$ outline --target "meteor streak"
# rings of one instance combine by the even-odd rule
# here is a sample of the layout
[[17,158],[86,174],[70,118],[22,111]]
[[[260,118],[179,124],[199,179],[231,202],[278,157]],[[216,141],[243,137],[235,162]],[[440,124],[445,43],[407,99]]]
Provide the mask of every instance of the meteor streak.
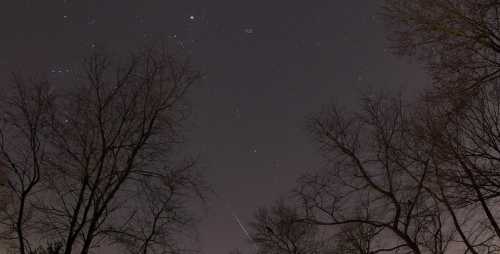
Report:
[[239,218],[234,211],[231,210],[231,213],[234,218],[239,225],[242,230],[250,241],[254,246],[255,249],[258,250],[257,246],[253,240],[251,236],[245,227],[241,222]]
[[242,230],[248,238],[249,240],[253,242],[253,239],[251,237],[249,233],[241,222],[238,216],[233,212],[232,213],[232,214],[235,219],[239,225]]
[[240,228],[254,247],[257,252],[258,248],[256,244],[252,238],[250,234],[244,225],[241,221],[228,202],[222,198],[222,196],[216,192],[216,196],[224,203],[226,207],[230,212],[232,216],[238,224]]

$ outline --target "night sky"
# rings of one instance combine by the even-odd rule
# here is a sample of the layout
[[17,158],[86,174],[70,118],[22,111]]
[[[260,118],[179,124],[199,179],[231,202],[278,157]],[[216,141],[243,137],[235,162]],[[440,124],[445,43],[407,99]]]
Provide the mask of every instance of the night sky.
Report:
[[106,48],[116,51],[133,49],[147,41],[168,40],[189,54],[195,66],[205,73],[207,77],[192,91],[193,114],[191,130],[188,134],[190,151],[200,154],[207,180],[221,197],[212,200],[200,225],[200,242],[202,253],[219,254],[237,248],[250,252],[245,236],[231,214],[233,210],[244,223],[248,223],[256,207],[268,205],[291,189],[300,173],[318,168],[322,162],[302,128],[305,115],[320,110],[321,106],[336,98],[348,106],[355,105],[358,92],[369,87],[375,88],[415,90],[427,80],[417,65],[391,55],[386,43],[383,25],[376,16],[380,2],[369,0],[315,0],[311,1],[259,0],[248,1],[228,0],[92,0],[3,0],[0,9],[0,72],[2,83],[8,80],[8,72],[21,70],[25,73],[46,73],[55,80],[71,74],[76,63],[96,48]]

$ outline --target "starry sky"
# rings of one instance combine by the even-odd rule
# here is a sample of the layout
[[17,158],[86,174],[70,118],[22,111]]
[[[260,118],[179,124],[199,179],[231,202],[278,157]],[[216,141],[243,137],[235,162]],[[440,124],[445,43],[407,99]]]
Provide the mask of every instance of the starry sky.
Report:
[[210,254],[226,253],[235,248],[252,253],[244,234],[230,213],[235,212],[246,225],[256,208],[270,204],[293,187],[297,177],[303,172],[317,168],[321,165],[321,160],[302,128],[305,115],[320,110],[321,106],[335,99],[348,106],[354,106],[359,92],[366,88],[385,89],[401,88],[412,90],[428,80],[417,64],[393,56],[387,49],[383,25],[377,16],[380,1],[370,0],[294,0],[66,0],[3,0],[0,12],[0,80],[5,83],[11,71],[46,74],[55,78],[71,74],[76,63],[94,48],[102,47],[115,50],[131,49],[147,41],[167,39],[190,56],[195,66],[207,75],[191,94],[193,106],[193,127],[188,134],[190,151],[200,154],[207,180],[218,194],[203,214],[204,220],[199,224],[201,253]]

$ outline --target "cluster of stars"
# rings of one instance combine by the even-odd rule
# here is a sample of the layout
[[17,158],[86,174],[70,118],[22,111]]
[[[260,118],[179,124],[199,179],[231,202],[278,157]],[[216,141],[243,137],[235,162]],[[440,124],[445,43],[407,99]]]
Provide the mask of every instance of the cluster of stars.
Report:
[[71,72],[71,68],[69,66],[58,65],[54,66],[54,67],[50,69],[50,73],[56,74],[60,74],[69,73]]
[[245,27],[244,32],[248,34],[253,34],[254,32],[253,28],[246,28]]
[[[194,43],[198,41],[194,39],[180,39],[177,34],[171,34],[169,37],[175,40],[177,45],[182,48],[186,48],[188,43]],[[193,14],[187,16],[187,21],[192,22],[201,21],[205,19],[205,13],[203,13],[201,17],[199,17]],[[255,33],[255,29],[252,27],[246,27],[242,29],[243,34],[251,35]],[[97,20],[95,17],[89,16],[86,21],[86,25],[97,25]],[[137,15],[134,17],[137,23],[142,24],[146,21],[142,15]],[[64,13],[63,18],[66,22],[71,22],[70,16]],[[51,72],[54,73],[61,73],[67,71],[60,69],[52,69]],[[150,38],[154,36],[150,33],[143,33],[143,38]],[[90,48],[96,48],[96,43],[90,43]]]
[[55,69],[51,69],[50,72],[53,73],[68,73],[72,71],[69,69],[53,68]]

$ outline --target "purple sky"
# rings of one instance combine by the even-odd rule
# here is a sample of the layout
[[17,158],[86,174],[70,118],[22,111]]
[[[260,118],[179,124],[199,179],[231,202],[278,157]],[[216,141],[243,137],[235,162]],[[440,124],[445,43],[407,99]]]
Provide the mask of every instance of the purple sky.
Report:
[[369,87],[378,88],[416,87],[426,80],[420,69],[406,61],[392,57],[386,48],[383,26],[376,17],[379,1],[365,0],[336,1],[316,0],[312,1],[264,0],[243,1],[233,0],[48,0],[44,1],[24,0],[4,0],[0,9],[0,74],[3,82],[10,71],[45,72],[57,77],[71,74],[73,64],[91,51],[93,47],[105,47],[115,50],[130,49],[146,40],[168,38],[191,55],[194,63],[208,75],[192,93],[194,110],[193,119],[194,126],[189,135],[190,150],[200,154],[208,181],[222,198],[213,200],[200,227],[200,243],[204,254],[221,254],[238,247],[250,254],[253,249],[245,241],[245,236],[231,213],[235,212],[244,224],[249,222],[255,208],[269,204],[292,188],[299,173],[319,167],[321,161],[302,128],[304,117],[335,98],[348,105],[354,105],[358,91]]

